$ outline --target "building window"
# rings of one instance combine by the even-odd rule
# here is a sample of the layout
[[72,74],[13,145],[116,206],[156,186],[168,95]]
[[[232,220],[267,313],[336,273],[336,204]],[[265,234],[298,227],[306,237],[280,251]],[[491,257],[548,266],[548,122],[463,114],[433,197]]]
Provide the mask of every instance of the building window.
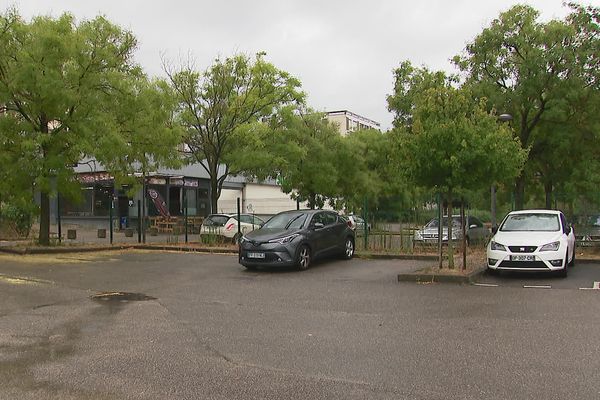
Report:
[[61,196],[60,201],[60,211],[61,215],[66,216],[93,216],[93,205],[94,187],[92,186],[81,187],[81,195],[79,199],[68,199]]
[[108,216],[113,195],[113,185],[111,181],[104,183],[96,183],[90,186],[85,186],[81,188],[81,196],[77,199],[68,199],[61,196],[60,203],[60,212],[62,216],[71,217],[81,217],[100,216],[98,217]]
[[112,184],[108,185],[96,185],[94,188],[94,216],[108,216],[110,211],[111,204],[113,195],[113,189]]

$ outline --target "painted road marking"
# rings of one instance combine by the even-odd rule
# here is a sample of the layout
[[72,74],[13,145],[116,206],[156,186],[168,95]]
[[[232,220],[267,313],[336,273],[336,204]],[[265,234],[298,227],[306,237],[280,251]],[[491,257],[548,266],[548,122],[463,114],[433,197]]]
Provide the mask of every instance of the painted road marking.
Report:
[[11,276],[0,274],[0,282],[3,282],[15,285],[19,285],[30,284],[34,285],[37,284],[54,284],[54,282],[46,280],[24,277],[19,277]]
[[490,287],[497,287],[500,285],[494,284],[478,283],[474,283],[475,286]]
[[549,289],[553,288],[549,285],[524,285],[523,288],[527,288],[544,289]]
[[594,282],[593,287],[589,288],[578,288],[581,290],[600,290],[600,282]]

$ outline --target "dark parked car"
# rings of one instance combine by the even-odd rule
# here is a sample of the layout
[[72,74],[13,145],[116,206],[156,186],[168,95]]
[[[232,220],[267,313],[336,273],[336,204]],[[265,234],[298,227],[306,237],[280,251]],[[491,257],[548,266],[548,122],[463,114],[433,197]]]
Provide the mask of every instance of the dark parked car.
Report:
[[239,263],[249,269],[254,269],[261,266],[295,266],[301,270],[308,269],[313,260],[326,255],[337,254],[346,259],[352,258],[354,253],[355,235],[347,220],[333,211],[317,210],[296,210],[283,212],[274,216],[259,229],[245,234],[240,241],[239,252]]

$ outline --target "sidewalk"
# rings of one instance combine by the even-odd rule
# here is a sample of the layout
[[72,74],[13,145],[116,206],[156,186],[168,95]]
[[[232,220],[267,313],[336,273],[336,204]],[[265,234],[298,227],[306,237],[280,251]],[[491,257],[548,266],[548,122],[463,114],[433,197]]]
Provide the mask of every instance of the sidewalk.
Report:
[[[186,249],[192,251],[199,251],[203,249],[209,251],[220,249],[227,251],[235,249],[233,243],[225,239],[220,239],[210,244],[201,244],[200,235],[188,233],[186,242],[186,234],[171,234],[161,233],[153,235],[146,231],[145,240],[143,236],[139,237],[137,232],[133,230],[133,236],[127,237],[124,231],[113,231],[113,239],[111,244],[109,231],[107,229],[105,238],[98,237],[98,230],[84,227],[63,226],[61,230],[62,236],[59,244],[56,224],[50,229],[51,247],[41,247],[36,244],[38,234],[32,235],[27,239],[19,240],[9,239],[0,241],[0,251],[23,254],[44,252],[48,253],[61,252],[106,250],[122,248],[162,248],[166,250],[175,248]],[[67,239],[67,233],[69,229],[76,229],[76,239]]]

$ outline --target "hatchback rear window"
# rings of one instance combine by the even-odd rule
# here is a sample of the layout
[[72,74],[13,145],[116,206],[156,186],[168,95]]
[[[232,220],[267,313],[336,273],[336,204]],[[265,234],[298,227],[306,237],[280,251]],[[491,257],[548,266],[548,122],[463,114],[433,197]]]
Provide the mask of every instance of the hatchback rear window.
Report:
[[204,224],[207,226],[224,226],[229,219],[230,218],[229,216],[221,215],[210,215],[205,219]]

